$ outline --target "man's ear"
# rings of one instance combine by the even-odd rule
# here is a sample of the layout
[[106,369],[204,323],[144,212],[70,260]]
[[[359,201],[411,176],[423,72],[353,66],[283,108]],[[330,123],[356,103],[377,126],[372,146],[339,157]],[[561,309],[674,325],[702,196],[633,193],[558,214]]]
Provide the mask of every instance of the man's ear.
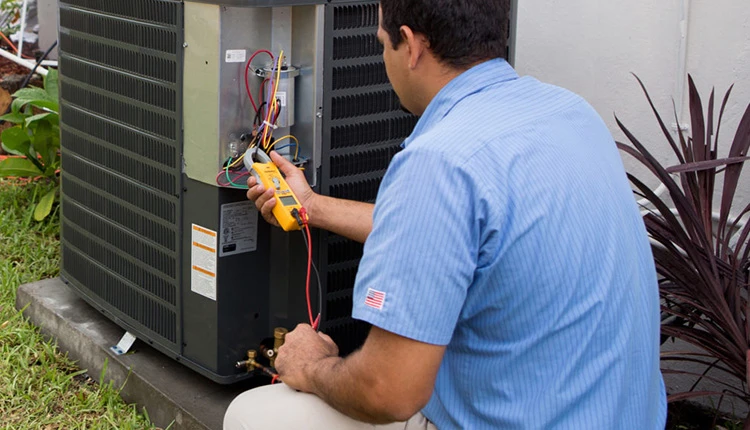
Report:
[[424,35],[414,33],[410,27],[404,25],[399,28],[400,35],[405,44],[406,52],[408,56],[408,65],[410,69],[415,69],[422,57],[425,53],[428,46],[428,42]]

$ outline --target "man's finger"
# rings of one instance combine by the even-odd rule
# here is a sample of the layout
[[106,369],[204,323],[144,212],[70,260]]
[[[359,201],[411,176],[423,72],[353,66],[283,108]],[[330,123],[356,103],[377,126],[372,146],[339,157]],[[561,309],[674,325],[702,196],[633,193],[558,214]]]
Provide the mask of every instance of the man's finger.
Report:
[[256,186],[248,190],[247,195],[250,200],[253,201],[258,209],[261,210],[266,203],[275,195],[272,189],[265,189],[260,185],[256,185]]
[[252,186],[248,184],[249,188],[247,192],[247,198],[252,201],[256,201],[266,190],[265,189],[262,185],[258,184],[252,185]]
[[[276,199],[272,197],[267,198],[262,204],[260,203],[262,199],[266,199],[265,195],[256,201],[256,205],[261,204],[261,206],[259,208],[262,215],[270,224],[278,225],[278,224],[272,212],[273,209],[276,204]],[[271,197],[273,194],[271,192]]]
[[270,156],[274,163],[285,176],[293,175],[299,173],[299,169],[286,159],[275,151],[271,151]]

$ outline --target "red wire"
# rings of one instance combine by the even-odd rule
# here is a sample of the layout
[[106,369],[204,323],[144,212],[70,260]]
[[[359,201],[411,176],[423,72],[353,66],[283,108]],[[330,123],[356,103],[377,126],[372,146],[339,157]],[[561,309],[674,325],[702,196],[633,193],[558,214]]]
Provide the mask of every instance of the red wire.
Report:
[[266,50],[259,50],[254,52],[249,59],[246,64],[244,75],[245,86],[247,94],[250,100],[255,112],[259,111],[255,103],[252,95],[249,88],[248,76],[248,72],[252,61],[259,53],[265,53],[269,55],[273,62],[274,56],[270,51]]
[[306,287],[306,297],[309,320],[311,325],[315,330],[317,323],[313,318],[311,301],[310,296],[310,282],[311,274],[312,252],[312,246],[311,237],[306,215],[306,211],[302,207],[300,212],[303,222],[304,227],[307,235],[308,241],[308,260],[307,264]]
[[279,375],[278,374],[274,374],[274,376],[272,378],[271,383],[272,385],[276,383],[279,378]]
[[[226,174],[224,170],[222,170],[217,174],[216,178],[217,184],[221,186],[231,186],[230,182],[226,182],[222,183],[220,179],[225,177]],[[236,176],[235,175],[232,179],[233,183],[236,180],[241,178],[245,176],[249,176],[250,172],[245,171]],[[233,185],[242,185],[236,183]]]
[[261,102],[261,106],[264,98],[264,89],[265,85],[269,80],[268,78],[264,78],[264,79],[261,84],[259,90],[259,101]]
[[308,310],[308,315],[313,329],[317,332],[320,321],[321,314],[319,312],[313,321],[309,286],[310,285],[312,254],[312,241],[308,223],[309,219],[305,208],[301,207],[299,211],[301,219],[305,228],[308,240],[308,262],[306,282],[306,298]]

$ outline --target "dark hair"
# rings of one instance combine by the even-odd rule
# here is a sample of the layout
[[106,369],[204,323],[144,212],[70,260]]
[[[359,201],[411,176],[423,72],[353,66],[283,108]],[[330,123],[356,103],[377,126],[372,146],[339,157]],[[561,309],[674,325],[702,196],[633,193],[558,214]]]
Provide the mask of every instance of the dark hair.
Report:
[[458,68],[465,68],[481,61],[499,57],[505,58],[509,29],[510,0],[381,0],[382,18],[381,25],[388,35],[394,49],[401,43],[400,27],[404,25],[409,27],[413,32],[423,34],[429,42],[432,53],[444,64]]

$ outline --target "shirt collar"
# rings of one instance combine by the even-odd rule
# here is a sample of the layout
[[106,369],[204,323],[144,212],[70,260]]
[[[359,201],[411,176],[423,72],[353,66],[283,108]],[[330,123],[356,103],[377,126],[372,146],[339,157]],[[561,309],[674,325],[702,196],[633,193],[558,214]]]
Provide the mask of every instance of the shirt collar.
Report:
[[428,130],[439,121],[459,102],[468,95],[479,91],[491,85],[506,81],[517,79],[518,75],[506,60],[499,58],[483,62],[471,68],[454,78],[440,90],[429,104],[425,111],[418,121],[410,136],[404,140],[400,147],[405,148],[412,140]]

